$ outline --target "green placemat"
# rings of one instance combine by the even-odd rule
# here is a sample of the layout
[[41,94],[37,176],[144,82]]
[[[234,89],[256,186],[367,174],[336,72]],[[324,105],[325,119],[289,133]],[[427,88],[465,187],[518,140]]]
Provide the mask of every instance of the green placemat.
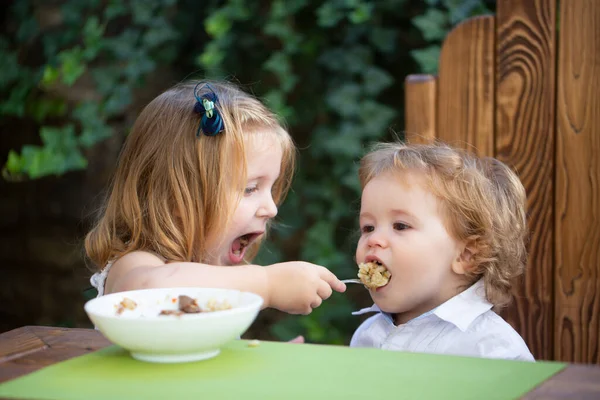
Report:
[[261,342],[258,347],[249,347],[247,341],[237,340],[227,345],[219,356],[209,360],[180,364],[153,364],[134,360],[121,348],[113,346],[57,364],[0,385],[0,396],[33,399],[219,399],[374,399],[390,397],[408,399],[513,399],[519,397],[562,369],[566,364],[541,362],[535,363],[397,352],[372,349],[356,349],[347,347],[271,342]]

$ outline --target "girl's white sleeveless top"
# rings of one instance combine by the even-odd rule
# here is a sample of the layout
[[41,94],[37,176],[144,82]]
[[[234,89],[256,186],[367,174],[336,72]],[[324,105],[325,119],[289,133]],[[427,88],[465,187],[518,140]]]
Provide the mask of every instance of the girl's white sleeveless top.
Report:
[[113,263],[108,263],[105,268],[100,271],[93,274],[90,279],[90,282],[94,288],[96,288],[98,293],[97,296],[98,297],[102,296],[104,293],[105,284],[108,273]]

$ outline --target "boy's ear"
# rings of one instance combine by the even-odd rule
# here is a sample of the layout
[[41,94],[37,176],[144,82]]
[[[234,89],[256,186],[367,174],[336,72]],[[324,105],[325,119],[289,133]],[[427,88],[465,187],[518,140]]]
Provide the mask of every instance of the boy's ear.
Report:
[[452,264],[452,269],[454,273],[461,275],[472,271],[475,261],[475,255],[478,251],[475,241],[470,241],[464,245],[463,249]]

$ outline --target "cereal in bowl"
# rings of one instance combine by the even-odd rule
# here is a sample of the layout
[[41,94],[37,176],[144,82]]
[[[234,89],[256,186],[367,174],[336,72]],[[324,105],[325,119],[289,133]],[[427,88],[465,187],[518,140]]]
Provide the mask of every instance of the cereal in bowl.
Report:
[[137,307],[137,303],[134,301],[128,298],[124,298],[121,302],[116,305],[116,311],[117,315],[121,315],[125,310],[133,310]]
[[197,299],[195,299],[185,295],[180,295],[178,298],[178,310],[161,310],[159,315],[175,315],[192,314],[206,312],[210,312],[226,310],[233,308],[226,300],[221,302],[214,299],[209,300],[203,308],[198,304]]

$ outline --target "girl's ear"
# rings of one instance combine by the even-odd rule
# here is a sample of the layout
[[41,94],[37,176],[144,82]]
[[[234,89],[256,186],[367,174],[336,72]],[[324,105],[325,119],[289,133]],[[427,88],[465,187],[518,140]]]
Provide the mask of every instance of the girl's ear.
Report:
[[475,262],[475,256],[478,252],[477,246],[475,241],[470,241],[463,245],[462,251],[458,255],[452,264],[452,268],[453,272],[460,275],[464,275],[468,272],[472,272],[473,267]]

